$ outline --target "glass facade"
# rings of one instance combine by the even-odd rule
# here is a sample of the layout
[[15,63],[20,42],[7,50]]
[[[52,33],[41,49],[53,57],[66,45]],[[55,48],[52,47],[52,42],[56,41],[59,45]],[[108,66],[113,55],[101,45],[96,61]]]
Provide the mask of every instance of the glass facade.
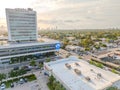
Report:
[[22,9],[6,9],[6,13],[7,23],[8,29],[9,35],[8,33],[9,39],[9,41],[36,41],[37,39],[37,25],[36,16],[36,12],[32,10]]
[[4,48],[0,49],[0,57],[10,56],[15,55],[25,54],[28,53],[26,54],[33,53],[39,53],[44,51],[48,51],[49,52],[51,50],[56,50],[56,49],[55,45],[57,44],[46,44],[44,45],[38,45],[26,46],[22,46],[11,48]]

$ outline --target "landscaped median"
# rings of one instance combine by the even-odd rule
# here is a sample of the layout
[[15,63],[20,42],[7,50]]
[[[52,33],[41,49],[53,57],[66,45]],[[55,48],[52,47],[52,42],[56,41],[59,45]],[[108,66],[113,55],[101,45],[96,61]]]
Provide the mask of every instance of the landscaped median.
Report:
[[103,68],[104,66],[104,65],[98,62],[97,62],[90,60],[89,63],[96,66],[100,68]]
[[[102,68],[106,67],[105,64],[103,64],[92,59],[88,62],[91,64],[97,66],[97,67]],[[110,71],[116,74],[120,74],[120,72],[113,68],[109,68]]]
[[7,79],[8,80],[3,80],[2,84],[3,82],[6,86],[6,88],[9,88],[11,86],[11,82],[12,83],[20,84],[20,79],[23,79],[23,83],[24,82],[26,82],[24,80],[28,80],[26,81],[29,82],[36,80],[36,76],[33,74],[27,74],[25,75],[13,78]]

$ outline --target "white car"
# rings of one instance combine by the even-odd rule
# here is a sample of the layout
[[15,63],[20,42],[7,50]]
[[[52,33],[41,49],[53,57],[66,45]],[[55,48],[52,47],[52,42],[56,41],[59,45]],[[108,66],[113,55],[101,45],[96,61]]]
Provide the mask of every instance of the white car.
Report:
[[6,87],[4,83],[2,83],[0,87],[1,90],[4,90]]

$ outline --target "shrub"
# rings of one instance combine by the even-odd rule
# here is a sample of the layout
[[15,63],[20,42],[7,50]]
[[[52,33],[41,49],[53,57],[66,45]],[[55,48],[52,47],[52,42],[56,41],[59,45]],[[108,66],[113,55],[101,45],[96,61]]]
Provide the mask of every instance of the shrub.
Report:
[[116,87],[111,87],[113,86],[109,87],[108,89],[105,90],[120,90]]
[[67,90],[63,87],[64,86],[59,83],[61,82],[56,81],[54,77],[52,76],[49,77],[49,82],[47,84],[50,90]]
[[114,69],[111,70],[111,71],[116,74],[118,74],[118,72]]
[[31,75],[25,76],[24,79],[25,77],[28,81],[32,81],[37,79],[35,75],[33,74]]
[[101,63],[100,63],[90,60],[89,63],[96,66],[100,68],[103,68],[105,66]]

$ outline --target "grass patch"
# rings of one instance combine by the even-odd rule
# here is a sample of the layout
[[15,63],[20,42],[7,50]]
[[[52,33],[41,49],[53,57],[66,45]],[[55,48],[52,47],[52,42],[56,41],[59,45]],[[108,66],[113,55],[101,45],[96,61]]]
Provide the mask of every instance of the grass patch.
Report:
[[49,81],[47,84],[47,85],[50,90],[53,90],[53,88],[51,84],[50,83]]
[[114,69],[112,69],[111,72],[112,72],[116,74],[120,74]]
[[108,89],[105,90],[120,90],[116,87],[111,87],[113,86],[109,87]]
[[105,66],[101,63],[100,63],[90,60],[89,63],[96,66],[100,68],[103,68]]
[[31,74],[31,75],[23,77],[28,79],[27,80],[30,82],[33,81],[37,79],[35,75],[34,74]]

